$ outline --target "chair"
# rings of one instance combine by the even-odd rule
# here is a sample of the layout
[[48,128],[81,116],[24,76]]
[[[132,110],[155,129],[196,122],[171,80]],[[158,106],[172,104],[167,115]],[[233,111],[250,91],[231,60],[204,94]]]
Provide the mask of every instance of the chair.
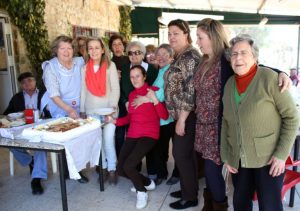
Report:
[[[286,167],[285,176],[283,181],[283,185],[281,193],[281,199],[283,200],[285,195],[288,190],[297,185],[300,181],[300,172],[299,172],[292,170],[286,169],[290,167],[295,167],[299,165],[300,165],[300,160],[298,160],[294,161],[290,155],[289,156],[286,161],[285,166]],[[255,192],[253,197],[253,201],[257,200],[257,193]]]
[[[57,158],[56,153],[52,152],[50,154],[51,158],[52,168],[53,173],[57,173]],[[9,156],[10,170],[10,175],[13,176],[14,176],[14,160],[13,153],[11,152],[9,152]]]
[[282,200],[284,197],[286,192],[290,189],[296,185],[300,182],[300,172],[298,172],[291,170],[287,169],[285,173],[285,175],[282,189],[281,196]]
[[286,161],[285,166],[286,168],[291,167],[297,166],[300,165],[300,160],[294,161],[290,155],[289,155]]

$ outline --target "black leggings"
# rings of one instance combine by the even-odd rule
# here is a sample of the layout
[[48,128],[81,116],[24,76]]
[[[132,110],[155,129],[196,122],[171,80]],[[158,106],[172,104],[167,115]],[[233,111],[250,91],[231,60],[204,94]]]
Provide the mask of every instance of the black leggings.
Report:
[[139,173],[137,169],[138,164],[142,161],[143,157],[155,146],[156,142],[156,140],[152,138],[146,137],[142,137],[140,138],[127,138],[124,143],[120,152],[117,167],[117,171],[120,176],[123,176],[129,178],[132,182],[137,191],[146,192],[146,190],[144,186],[148,186],[151,182],[150,179]]
[[[174,122],[172,122],[166,125],[160,126],[160,136],[158,141],[155,147],[146,155],[146,159],[147,169],[148,175],[151,174],[157,175],[157,178],[166,178],[168,177],[168,173],[167,164],[169,156],[169,143],[171,138],[173,143],[174,138],[173,138],[175,130],[175,126]],[[179,173],[175,163],[174,161],[174,168],[172,174],[173,177],[179,177]]]

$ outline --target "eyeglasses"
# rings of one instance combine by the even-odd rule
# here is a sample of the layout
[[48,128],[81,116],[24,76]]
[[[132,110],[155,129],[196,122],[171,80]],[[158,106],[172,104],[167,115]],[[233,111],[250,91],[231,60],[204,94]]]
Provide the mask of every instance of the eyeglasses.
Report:
[[128,56],[131,56],[136,55],[137,56],[142,54],[142,52],[138,50],[134,51],[130,51],[128,52]]
[[147,58],[151,57],[155,57],[155,54],[154,53],[150,53],[146,55]]
[[169,53],[158,53],[157,52],[156,57],[160,57],[164,58],[171,57]]
[[232,52],[230,56],[232,57],[230,58],[236,59],[238,56],[239,55],[244,58],[244,57],[248,57],[246,56],[250,55],[250,52],[246,50],[243,50],[239,52]]

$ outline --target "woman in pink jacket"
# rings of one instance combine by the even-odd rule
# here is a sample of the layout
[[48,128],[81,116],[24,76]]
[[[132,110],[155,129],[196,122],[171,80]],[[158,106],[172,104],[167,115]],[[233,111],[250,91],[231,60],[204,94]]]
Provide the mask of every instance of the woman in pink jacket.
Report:
[[[132,84],[135,89],[129,95],[129,103],[127,116],[117,119],[115,122],[117,126],[122,126],[130,123],[129,128],[127,133],[127,137],[121,150],[117,167],[117,171],[119,175],[129,178],[132,182],[134,186],[133,190],[137,190],[137,197],[136,208],[141,209],[147,206],[147,201],[148,197],[147,190],[155,190],[155,182],[139,173],[136,166],[141,162],[143,158],[155,145],[159,137],[160,119],[168,119],[168,112],[164,104],[157,99],[154,91],[158,91],[158,88],[150,86],[145,82],[146,76],[146,71],[142,66],[138,65],[139,66],[133,66],[130,70],[130,79]],[[145,103],[137,107],[133,105],[133,100],[138,96],[145,96],[149,98],[150,103]]]

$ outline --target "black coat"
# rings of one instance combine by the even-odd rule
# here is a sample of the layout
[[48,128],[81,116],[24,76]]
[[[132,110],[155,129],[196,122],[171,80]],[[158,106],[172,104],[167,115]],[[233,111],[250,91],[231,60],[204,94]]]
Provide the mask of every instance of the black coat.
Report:
[[[6,109],[3,114],[6,115],[7,115],[10,113],[19,112],[23,112],[25,109],[25,99],[23,93],[23,91],[21,91],[13,96],[9,103],[8,107]],[[40,111],[40,109],[41,99],[45,92],[45,90],[39,90],[38,97],[38,101],[37,106]],[[52,116],[50,114],[45,108],[44,110],[44,117],[48,118]]]

